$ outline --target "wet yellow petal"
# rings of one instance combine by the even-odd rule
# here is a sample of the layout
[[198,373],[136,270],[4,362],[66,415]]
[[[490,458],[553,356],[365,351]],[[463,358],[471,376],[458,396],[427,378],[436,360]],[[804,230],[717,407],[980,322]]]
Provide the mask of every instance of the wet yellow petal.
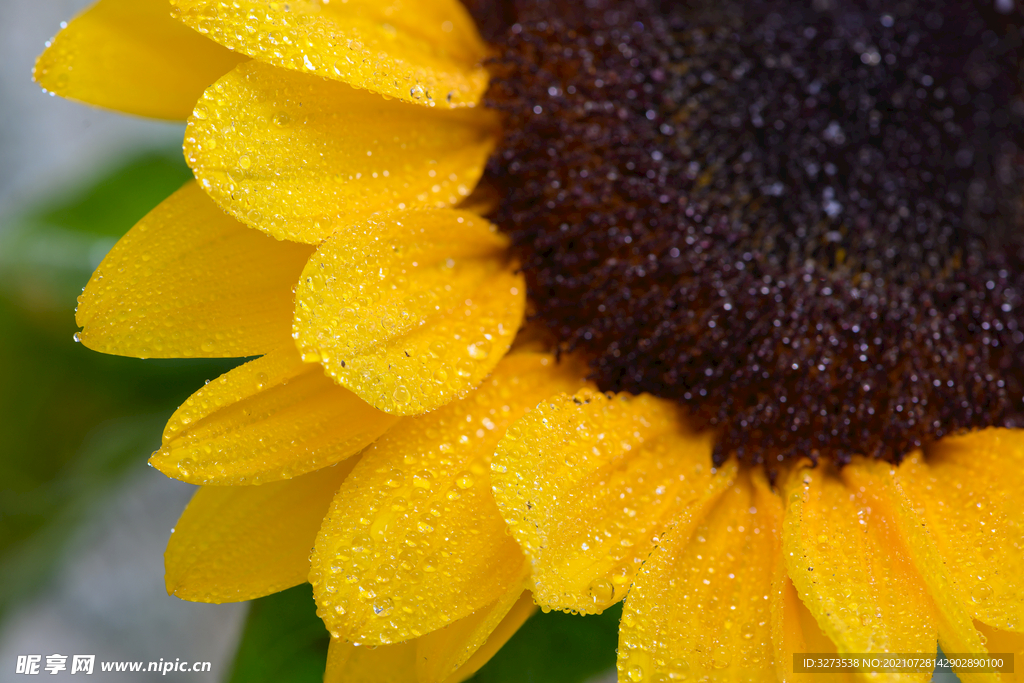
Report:
[[281,243],[243,225],[223,213],[192,181],[152,210],[116,244],[94,273],[80,298],[76,318],[82,329],[81,340],[88,348],[110,354],[143,357],[242,357],[264,354],[280,346],[289,337],[293,305],[293,288],[312,249],[305,245]]
[[[522,588],[528,572],[524,562],[519,580],[495,601],[447,627],[433,631],[417,640],[417,680],[424,682],[444,681],[448,683],[464,680],[487,661],[530,615],[535,607],[531,594]],[[468,662],[477,654],[481,654],[473,663]]]
[[224,45],[273,65],[340,81],[387,96],[427,106],[459,107],[476,105],[488,85],[488,76],[480,64],[487,51],[469,15],[458,0],[349,0],[331,3],[303,0],[281,3],[270,0],[236,0],[230,4],[219,0],[176,0],[176,15],[188,25]]
[[897,480],[930,532],[945,566],[954,578],[958,595],[970,614],[980,621],[1004,630],[1024,632],[1024,510],[1020,493],[1024,484],[1024,430],[988,429],[963,436],[948,438],[929,448],[926,459],[916,455],[906,460],[897,471]]
[[[771,530],[773,553],[771,563],[772,581],[770,598],[771,624],[771,634],[777,681],[784,683],[821,683],[821,675],[817,673],[794,673],[794,654],[800,655],[810,653],[834,654],[836,650],[835,644],[823,633],[814,618],[801,601],[789,576],[782,548],[783,505],[780,496],[770,488],[762,470],[758,469],[752,473],[755,490],[755,503],[759,512],[768,516],[771,522],[763,525]],[[829,681],[848,681],[853,679],[850,674],[832,672]]]
[[1001,683],[1024,683],[1024,634],[1000,630],[976,621],[976,626],[986,639],[987,652],[1003,654],[1012,653],[1014,657],[1014,673],[1003,673],[998,676]]
[[442,630],[423,637],[396,644],[373,647],[356,645],[339,638],[331,640],[324,683],[459,683],[472,675],[506,642],[533,611],[532,599],[529,593],[514,587],[508,594]]
[[444,683],[459,683],[469,678],[485,665],[536,611],[537,607],[530,592],[525,590],[518,600],[490,634],[485,642],[459,667],[448,678],[444,679]]
[[465,398],[424,416],[408,418],[364,452],[360,465],[339,492],[318,537],[311,574],[317,600],[328,628],[354,641],[372,644],[397,642],[427,633],[463,617],[498,598],[521,581],[525,560],[515,540],[511,538],[490,494],[489,462],[499,439],[511,423],[552,393],[581,386],[582,370],[556,363],[551,355],[526,353],[508,355],[479,388]]
[[335,493],[357,460],[353,460],[290,480],[259,486],[222,487],[205,486],[199,489],[177,523],[165,551],[166,583],[168,594],[192,601],[221,603],[253,599],[303,583],[308,575],[310,553],[323,518]]
[[684,676],[698,680],[741,681],[767,681],[775,677],[771,636],[770,599],[773,563],[778,556],[773,527],[778,521],[768,511],[759,511],[748,471],[744,471],[695,527],[686,520],[669,531],[638,572],[627,597],[620,626],[617,668],[620,681],[668,680]]
[[540,605],[595,614],[622,598],[640,564],[649,554],[674,515],[699,509],[707,496],[727,486],[737,470],[732,462],[717,473],[711,466],[711,436],[689,433],[680,421],[680,415],[674,404],[651,397],[608,396],[587,390],[572,396],[564,394],[546,401],[511,427],[500,443],[491,467],[495,498],[517,541],[532,560],[535,597]]
[[[782,502],[779,496],[770,490],[763,476],[754,476],[758,510],[770,511],[776,521],[775,540],[778,556],[774,562],[771,599],[772,633],[777,679],[782,683],[821,683],[821,675],[817,673],[794,673],[794,654],[801,655],[809,653],[836,654],[836,646],[822,631],[815,619],[800,599],[788,574],[788,569],[782,553],[782,522],[784,515]],[[845,682],[854,680],[852,674],[831,672],[829,681]]]
[[[794,655],[817,654],[836,655],[836,646],[821,630],[814,617],[800,599],[782,563],[782,571],[773,579],[772,610],[772,630],[777,680],[783,683],[822,683],[822,674],[818,672],[794,673]],[[842,672],[828,672],[829,682],[843,682],[856,680],[853,674]]]
[[[864,492],[865,499],[882,515],[891,520],[904,550],[915,566],[931,597],[935,612],[939,643],[944,651],[950,653],[985,653],[985,645],[958,595],[963,591],[940,556],[928,525],[922,516],[916,513],[902,488],[894,480],[895,466],[876,460],[857,459],[843,470],[843,477],[851,487]],[[987,681],[996,682],[999,676],[991,674],[957,671],[964,683]]]
[[323,683],[416,683],[416,658],[417,640],[412,640],[393,645],[374,647],[351,643],[339,638],[331,638]]
[[437,408],[466,393],[479,383],[506,353],[522,320],[525,306],[525,283],[505,254],[506,241],[487,221],[464,211],[430,210],[388,214],[354,225],[323,243],[304,269],[296,295],[294,334],[306,361],[320,361],[331,376],[378,409],[401,415],[419,414]]
[[171,17],[171,4],[166,0],[101,0],[71,21],[58,33],[35,65],[34,78],[44,88],[61,96],[132,114],[162,119],[183,120],[189,115],[204,89],[245,58],[192,31]]
[[487,111],[441,112],[387,100],[367,92],[253,61],[237,67],[205,92],[187,126],[184,145],[186,159],[203,186],[220,205],[239,220],[281,239],[317,244],[336,230],[348,230],[352,223],[381,211],[411,208],[443,208],[453,206],[469,194],[480,177],[495,140],[494,124]]
[[[839,653],[935,652],[937,640],[934,610],[924,585],[902,545],[894,523],[870,505],[861,492],[848,486],[824,466],[817,468],[798,468],[788,477],[784,487],[786,506],[783,534],[783,552],[791,578],[801,599],[826,635],[833,640]],[[931,674],[893,674],[893,681],[927,681]]]
[[392,427],[400,419],[377,410],[325,377],[320,366],[303,363],[292,345],[287,345],[261,358],[242,365],[201,388],[173,414],[165,430],[162,448],[152,456],[150,463],[166,475],[196,484],[259,484],[293,477],[334,464],[359,452]]

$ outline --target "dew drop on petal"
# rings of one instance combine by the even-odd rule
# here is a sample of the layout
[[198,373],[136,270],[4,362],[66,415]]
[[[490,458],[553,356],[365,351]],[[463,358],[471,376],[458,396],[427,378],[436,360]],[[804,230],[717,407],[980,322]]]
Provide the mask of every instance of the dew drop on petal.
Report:
[[411,399],[411,395],[408,389],[405,385],[399,385],[394,389],[393,396],[394,402],[398,405],[407,405]]
[[387,617],[393,610],[394,606],[393,601],[389,598],[384,597],[374,602],[373,606],[373,610],[376,615],[380,617]]
[[595,604],[603,605],[611,602],[614,596],[614,587],[611,581],[601,578],[591,582],[588,587],[588,593],[593,600]]

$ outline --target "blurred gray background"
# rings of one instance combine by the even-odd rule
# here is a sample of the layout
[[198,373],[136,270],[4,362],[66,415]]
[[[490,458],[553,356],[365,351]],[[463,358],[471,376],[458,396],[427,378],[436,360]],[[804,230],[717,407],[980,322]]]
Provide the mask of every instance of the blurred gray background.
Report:
[[[120,682],[165,680],[218,681],[226,678],[245,612],[243,605],[197,605],[168,597],[163,586],[163,552],[169,532],[190,496],[192,487],[166,478],[145,464],[149,453],[140,449],[128,472],[112,482],[102,499],[84,509],[74,528],[62,541],[56,568],[39,589],[18,596],[0,623],[0,681],[27,680],[14,672],[19,654],[53,654],[95,654],[99,660],[187,660],[213,662],[210,674],[103,674],[98,670],[87,680]],[[82,187],[101,172],[140,150],[161,149],[180,143],[183,127],[122,116],[46,95],[30,80],[34,60],[57,29],[89,3],[84,0],[0,0],[0,179],[0,238],[16,223],[19,215],[29,207]],[[72,680],[68,658],[68,671],[52,676],[42,671],[47,680]],[[9,442],[0,439],[0,459],[18,457],[19,453],[3,452]],[[102,253],[89,256],[95,262]]]

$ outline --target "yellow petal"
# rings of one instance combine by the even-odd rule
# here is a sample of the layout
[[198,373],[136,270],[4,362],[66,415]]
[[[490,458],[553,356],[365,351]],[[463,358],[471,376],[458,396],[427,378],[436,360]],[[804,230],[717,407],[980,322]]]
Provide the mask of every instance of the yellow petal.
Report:
[[128,113],[160,119],[185,120],[205,88],[245,59],[182,25],[171,17],[171,4],[166,0],[101,0],[71,21],[57,34],[35,65],[34,78],[42,87],[63,97]]
[[328,628],[353,641],[373,644],[398,642],[432,631],[474,612],[521,583],[525,560],[515,540],[511,538],[490,494],[489,464],[496,445],[508,426],[550,393],[581,386],[582,370],[556,363],[549,354],[510,354],[497,367],[492,376],[466,398],[424,416],[408,418],[364,452],[360,465],[339,491],[318,537],[311,573],[316,599]]
[[768,511],[759,511],[748,471],[744,471],[695,528],[685,520],[672,529],[639,570],[627,597],[620,626],[617,668],[620,681],[645,681],[660,676],[667,680],[684,676],[696,680],[747,681],[774,679],[770,605],[772,566],[778,556],[773,527],[777,522]]
[[491,659],[518,630],[536,611],[537,607],[530,592],[525,590],[518,600],[490,634],[485,642],[461,665],[447,678],[442,683],[459,683],[471,677]]
[[218,0],[177,0],[175,13],[184,23],[224,45],[273,65],[332,79],[394,98],[433,107],[459,107],[476,105],[488,85],[487,73],[480,64],[487,51],[471,18],[458,0],[349,0],[327,4],[311,0],[290,0],[287,4],[268,0],[236,0],[230,4]]
[[335,493],[357,460],[353,460],[290,480],[259,486],[225,487],[202,487],[196,493],[175,526],[165,553],[165,578],[168,594],[190,601],[221,603],[253,599],[303,583],[308,575],[310,553],[322,520]]
[[1013,654],[1013,673],[1001,673],[999,680],[1003,683],[1024,683],[1024,634],[1006,631],[992,627],[980,622],[976,622],[976,626],[986,638],[986,646],[989,653]]
[[732,461],[718,472],[711,465],[711,436],[690,434],[683,425],[675,405],[646,395],[631,397],[624,394],[612,397],[586,390],[574,396],[563,394],[546,401],[511,427],[499,445],[492,466],[495,500],[518,541],[532,561],[535,597],[539,604],[568,611],[598,613],[622,598],[640,563],[647,557],[674,514],[692,513],[696,517],[707,496],[722,490],[736,474]]
[[1004,630],[1024,632],[1024,509],[1020,494],[1024,481],[1024,430],[988,429],[963,436],[948,438],[929,449],[924,459],[918,455],[907,459],[897,471],[897,480],[930,532],[945,566],[954,578],[958,595],[968,612],[978,620]]
[[150,463],[166,475],[195,484],[259,484],[293,477],[336,463],[359,452],[392,427],[399,418],[378,411],[326,377],[318,365],[304,364],[291,344],[234,369],[201,388],[173,414],[165,430],[162,448],[152,456]]
[[[776,679],[782,683],[821,683],[823,675],[819,672],[794,672],[794,655],[801,656],[810,653],[832,655],[836,654],[836,646],[821,630],[814,617],[800,599],[784,567],[773,581],[772,609],[772,635],[775,651]],[[846,672],[828,672],[828,682],[845,682],[855,680],[854,675]]]
[[310,76],[298,74],[255,61],[241,65],[205,92],[187,126],[184,145],[185,157],[197,178],[216,201],[233,216],[280,239],[318,244],[336,230],[348,230],[351,223],[381,211],[410,208],[443,208],[453,206],[470,193],[480,177],[495,140],[495,124],[487,111],[430,111]]
[[[963,591],[938,552],[934,538],[925,519],[914,511],[911,503],[902,489],[894,480],[895,466],[876,460],[857,459],[843,470],[843,476],[850,486],[864,492],[865,499],[882,515],[891,521],[904,550],[915,566],[931,597],[935,612],[939,643],[946,653],[985,653],[985,646],[960,598]],[[964,683],[997,682],[999,677],[992,673],[955,670]]]
[[336,637],[331,641],[324,681],[330,683],[459,683],[475,673],[512,635],[533,611],[532,597],[516,588],[489,605],[441,630],[424,637],[396,644],[374,647],[360,646]]
[[521,590],[528,571],[524,565],[520,580],[492,603],[445,628],[436,630],[417,640],[417,680],[426,683],[460,681],[465,679],[486,662],[525,621],[536,607],[529,592]]
[[80,340],[89,348],[106,353],[140,357],[240,357],[258,355],[272,351],[288,339],[294,299],[292,290],[312,249],[305,245],[281,243],[245,226],[226,215],[191,181],[150,212],[115,245],[91,278],[79,301],[76,320],[83,329]]
[[[784,513],[781,498],[770,488],[762,469],[756,469],[751,473],[755,489],[755,504],[759,513],[767,516],[768,521],[764,526],[771,534],[772,542],[770,611],[771,615],[771,630],[776,678],[781,683],[821,683],[821,675],[816,673],[794,673],[794,656],[809,653],[834,654],[836,650],[835,644],[823,633],[814,618],[801,601],[789,576],[782,548],[782,528]],[[830,672],[830,681],[852,681],[851,674]]]
[[323,683],[416,683],[416,640],[408,641],[393,645],[373,647],[350,643],[340,638],[331,638]]
[[491,371],[508,350],[523,317],[525,305],[525,283],[505,254],[506,240],[485,220],[470,213],[450,210],[431,210],[389,214],[370,219],[339,233],[322,244],[304,269],[296,295],[294,335],[306,361],[319,361],[337,381],[380,410],[403,416],[434,410],[471,390]]
[[[794,673],[794,656],[810,653],[836,654],[836,644],[824,634],[813,616],[800,599],[788,574],[788,569],[782,553],[782,522],[784,514],[781,498],[769,489],[763,476],[754,476],[758,510],[770,511],[776,521],[775,529],[775,542],[778,554],[773,566],[772,591],[771,598],[772,632],[777,680],[781,683],[821,683],[821,675],[817,673]],[[853,675],[845,672],[829,672],[829,681],[844,682],[854,680]]]
[[[937,639],[934,610],[924,585],[902,545],[894,523],[868,504],[861,492],[847,485],[823,465],[819,468],[797,467],[788,478],[784,487],[786,506],[783,534],[783,552],[791,578],[803,602],[816,619],[823,632],[834,641],[839,653],[914,653],[935,652]],[[927,681],[931,674],[899,674],[892,680]]]

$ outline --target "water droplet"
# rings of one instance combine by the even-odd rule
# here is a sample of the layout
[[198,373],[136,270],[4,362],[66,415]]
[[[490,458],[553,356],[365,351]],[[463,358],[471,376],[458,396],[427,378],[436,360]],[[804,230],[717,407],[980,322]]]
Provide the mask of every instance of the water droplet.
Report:
[[644,671],[642,667],[638,665],[629,668],[628,672],[628,676],[629,680],[635,683],[642,681],[644,677]]
[[358,534],[352,538],[350,548],[352,553],[363,553],[371,551],[374,543],[371,537],[367,534]]
[[611,581],[602,578],[596,579],[589,584],[588,589],[588,593],[596,605],[604,605],[611,602],[614,596],[615,589]]
[[81,332],[75,332],[73,336],[73,341],[77,343],[81,343],[82,339],[82,335]]
[[283,112],[279,112],[272,117],[272,121],[277,127],[282,128],[289,126],[291,122],[291,118],[288,114]]
[[978,582],[974,587],[971,592],[972,599],[977,603],[983,602],[989,599],[993,592],[993,588],[989,584],[982,582]]
[[387,617],[393,610],[394,606],[393,602],[390,598],[384,597],[374,602],[372,608],[375,614],[380,617]]
[[467,348],[468,355],[475,360],[482,360],[487,358],[491,349],[491,342],[484,340],[469,345]]
[[181,476],[187,478],[194,474],[196,469],[196,462],[191,458],[184,458],[178,463],[177,468]]
[[239,167],[244,170],[251,168],[251,161],[250,157],[246,155],[239,156],[238,163]]
[[256,386],[258,390],[262,390],[266,388],[269,380],[267,373],[261,372],[256,374]]
[[459,488],[464,490],[472,487],[474,483],[473,475],[469,471],[465,471],[460,474],[456,480],[456,484]]
[[393,400],[398,405],[407,405],[411,399],[411,395],[407,387],[403,385],[398,385],[393,392]]

